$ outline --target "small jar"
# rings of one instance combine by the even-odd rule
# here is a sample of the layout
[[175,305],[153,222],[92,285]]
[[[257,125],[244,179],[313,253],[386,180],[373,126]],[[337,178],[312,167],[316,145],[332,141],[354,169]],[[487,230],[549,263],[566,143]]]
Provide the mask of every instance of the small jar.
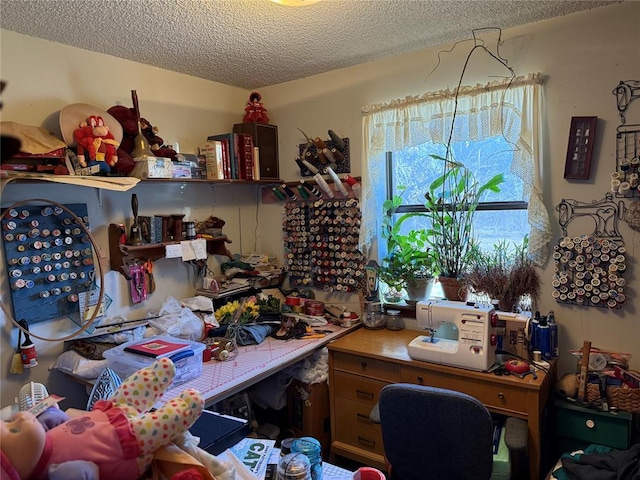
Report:
[[293,441],[291,448],[292,454],[298,453],[302,453],[308,458],[310,465],[311,480],[322,480],[323,476],[322,455],[320,442],[316,438],[310,437],[301,437]]
[[346,328],[350,328],[352,325],[352,314],[350,311],[346,311],[343,313],[343,317],[342,326]]
[[403,319],[399,310],[386,310],[386,328],[389,330],[401,330],[404,328],[404,324]]
[[368,329],[381,329],[385,328],[386,324],[386,316],[383,310],[383,306],[381,302],[371,302],[366,305],[366,310],[365,315],[363,319],[363,326]]
[[308,457],[302,453],[290,453],[279,459],[277,470],[277,480],[309,480],[311,477],[311,465]]

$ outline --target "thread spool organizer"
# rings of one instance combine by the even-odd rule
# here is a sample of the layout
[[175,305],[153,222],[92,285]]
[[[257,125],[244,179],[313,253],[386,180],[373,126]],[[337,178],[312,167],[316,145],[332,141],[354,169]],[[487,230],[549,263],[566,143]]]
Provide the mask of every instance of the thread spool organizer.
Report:
[[[552,295],[557,302],[585,306],[615,309],[620,309],[626,300],[625,289],[627,283],[624,274],[627,268],[624,241],[618,230],[617,225],[623,211],[623,201],[614,202],[613,193],[608,192],[603,199],[586,203],[564,198],[556,208],[559,213],[559,220],[563,236],[554,247],[553,258],[555,265],[555,270],[552,281],[553,290]],[[569,235],[568,227],[571,222],[575,229],[584,231],[585,225],[594,224],[594,230],[588,234]]]

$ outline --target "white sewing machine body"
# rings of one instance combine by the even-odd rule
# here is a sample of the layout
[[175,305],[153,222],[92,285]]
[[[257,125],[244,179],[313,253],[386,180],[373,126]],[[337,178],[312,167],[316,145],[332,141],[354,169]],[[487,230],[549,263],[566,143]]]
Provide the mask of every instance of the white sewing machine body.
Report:
[[[480,371],[487,371],[496,360],[496,348],[497,338],[493,330],[497,325],[498,317],[492,305],[468,305],[464,302],[442,301],[427,301],[416,303],[416,317],[418,326],[429,331],[432,335],[420,335],[410,342],[408,346],[408,354],[414,359]],[[453,331],[457,330],[457,339],[439,338],[436,334],[436,330],[448,322],[454,326]]]

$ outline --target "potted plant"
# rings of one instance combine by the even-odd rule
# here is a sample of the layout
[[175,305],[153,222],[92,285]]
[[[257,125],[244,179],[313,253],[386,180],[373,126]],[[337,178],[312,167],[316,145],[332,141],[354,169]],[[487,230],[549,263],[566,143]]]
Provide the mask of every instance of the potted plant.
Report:
[[528,244],[528,236],[525,236],[520,244],[504,241],[494,244],[492,250],[484,251],[474,244],[471,253],[472,260],[470,267],[464,276],[464,282],[476,293],[486,294],[493,301],[497,301],[499,309],[503,311],[512,311],[522,297],[528,295],[535,301],[540,291],[540,278],[537,270],[526,255]]
[[466,290],[463,283],[464,275],[468,271],[471,258],[470,254],[473,248],[473,224],[476,211],[483,194],[489,191],[498,193],[505,178],[499,173],[481,185],[468,168],[452,159],[449,152],[446,158],[432,153],[431,157],[443,161],[443,173],[431,183],[425,195],[425,205],[430,223],[427,233],[434,257],[434,264],[446,297],[451,300],[466,301]]
[[403,288],[407,294],[406,303],[414,303],[428,297],[433,283],[433,263],[434,257],[430,247],[426,229],[412,229],[405,233],[401,232],[403,223],[409,218],[417,216],[424,216],[425,212],[408,212],[395,219],[394,216],[398,208],[402,203],[402,197],[398,194],[390,200],[386,200],[383,205],[382,237],[387,241],[387,255],[383,258],[382,263],[378,270],[379,279],[387,285],[389,289],[385,297],[387,301],[399,301],[402,297],[401,292]]

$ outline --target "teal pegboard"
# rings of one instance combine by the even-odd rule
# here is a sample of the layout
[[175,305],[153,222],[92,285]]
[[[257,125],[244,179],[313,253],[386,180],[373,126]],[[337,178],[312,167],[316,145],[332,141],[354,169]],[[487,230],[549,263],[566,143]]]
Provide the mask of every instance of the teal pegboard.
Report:
[[[14,319],[27,319],[30,324],[67,316],[78,311],[79,294],[95,288],[94,258],[92,245],[86,233],[71,214],[59,206],[49,205],[37,205],[35,206],[22,206],[3,210],[1,225],[7,275],[10,287]],[[72,212],[89,228],[89,224],[86,204],[70,204],[63,206]]]

